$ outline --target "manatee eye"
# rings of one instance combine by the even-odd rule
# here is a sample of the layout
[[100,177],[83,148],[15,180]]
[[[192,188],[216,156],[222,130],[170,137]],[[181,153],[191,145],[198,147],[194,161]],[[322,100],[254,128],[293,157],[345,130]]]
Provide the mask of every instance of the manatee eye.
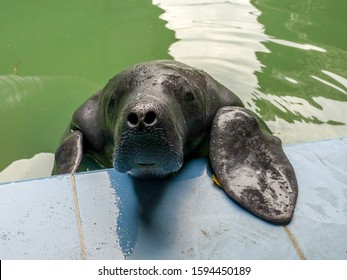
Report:
[[187,99],[189,102],[193,102],[195,100],[195,96],[194,95],[190,90],[186,90],[185,93],[185,95]]
[[113,96],[112,96],[109,102],[109,106],[110,108],[114,107],[116,102],[116,98]]

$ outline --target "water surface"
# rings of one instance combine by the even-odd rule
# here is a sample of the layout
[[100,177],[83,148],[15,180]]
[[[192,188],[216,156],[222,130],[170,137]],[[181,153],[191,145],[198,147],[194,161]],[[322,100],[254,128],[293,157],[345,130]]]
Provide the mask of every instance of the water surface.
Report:
[[149,1],[138,0],[124,1],[95,0],[81,1],[14,1],[2,0],[0,4],[0,120],[0,171],[16,160],[30,157],[43,152],[54,152],[74,110],[86,99],[102,87],[113,76],[124,68],[141,61],[172,58],[166,50],[174,40],[174,33],[165,27],[165,22],[158,17],[163,12]]
[[[39,153],[53,153],[74,110],[87,98],[103,86],[113,75],[132,64],[148,60],[172,58],[203,69],[238,95],[249,108],[260,115],[285,144],[347,136],[347,33],[347,19],[344,15],[347,3],[337,0],[278,0],[229,0],[154,0],[108,1],[61,1],[57,2],[33,1],[17,3],[13,1],[3,0],[0,4],[0,119],[0,171],[16,160],[30,158]],[[12,180],[23,167],[16,167],[8,180]],[[36,166],[37,162],[31,160],[30,164]],[[48,168],[41,175],[48,175]]]
[[205,70],[241,97],[247,107],[256,112],[264,119],[276,135],[280,136],[285,144],[303,142],[347,136],[347,69],[345,61],[347,61],[347,19],[343,15],[347,5],[339,0],[322,0],[318,1],[302,0],[286,0],[282,1],[268,0],[249,1],[235,0],[228,1],[196,0],[182,1],[156,0],[157,4],[167,12],[161,17],[168,21],[168,28],[174,30],[178,41],[170,46],[170,53],[174,58]]

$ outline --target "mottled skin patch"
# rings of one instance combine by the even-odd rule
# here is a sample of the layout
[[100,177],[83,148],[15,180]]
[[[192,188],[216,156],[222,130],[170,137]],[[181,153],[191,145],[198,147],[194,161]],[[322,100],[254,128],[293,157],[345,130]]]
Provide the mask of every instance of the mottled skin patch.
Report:
[[249,210],[264,219],[276,223],[288,223],[291,219],[293,214],[298,192],[296,179],[294,171],[289,161],[283,152],[280,139],[270,134],[269,131],[262,131],[258,124],[262,122],[259,118],[249,111],[243,108],[235,107],[223,107],[216,114],[211,132],[210,156],[219,160],[211,160],[211,165],[225,192],[236,201]]
[[74,172],[78,169],[83,154],[88,154],[104,167],[113,167],[118,171],[137,177],[162,177],[177,172],[187,158],[209,155],[211,164],[219,182],[227,194],[253,213],[269,221],[277,223],[286,223],[291,219],[297,195],[297,189],[294,171],[282,150],[280,140],[272,135],[265,123],[244,108],[241,100],[233,93],[204,72],[179,62],[166,60],[147,62],[130,67],[109,80],[105,87],[90,98],[75,111],[70,124],[56,153],[55,164],[52,174],[57,174]]

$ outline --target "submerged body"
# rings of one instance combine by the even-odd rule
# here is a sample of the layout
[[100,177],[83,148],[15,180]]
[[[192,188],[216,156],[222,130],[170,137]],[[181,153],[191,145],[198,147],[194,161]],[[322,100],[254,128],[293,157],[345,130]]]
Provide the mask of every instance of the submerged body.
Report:
[[[290,220],[293,212],[297,194],[297,189],[294,171],[282,150],[280,140],[270,134],[268,129],[262,121],[244,108],[242,102],[237,96],[204,72],[179,62],[166,60],[149,62],[130,67],[112,78],[105,87],[89,99],[75,112],[63,141],[57,151],[53,174],[77,172],[83,153],[91,155],[103,167],[114,167],[117,171],[137,177],[163,177],[178,171],[187,157],[207,156],[212,152],[210,159],[212,167],[227,194],[249,210],[248,204],[257,205],[264,210],[251,210],[255,214],[270,221],[282,223]],[[245,144],[237,146],[243,139],[257,139],[256,145],[262,145],[266,153],[258,154],[254,145],[245,150]],[[273,188],[279,188],[280,184],[291,196],[284,203],[276,192],[271,194]],[[239,157],[239,153],[249,155],[242,159],[241,169],[247,167],[243,171],[233,172],[235,167],[240,165],[238,160],[232,160],[230,156]],[[241,190],[235,191],[238,187],[227,182],[235,182],[235,173],[242,178]],[[250,117],[254,122],[242,121],[234,125],[235,121]],[[234,133],[239,125],[243,126],[242,134]],[[268,209],[274,205],[280,210],[276,212]],[[268,152],[267,145],[275,147],[273,152]],[[286,173],[281,176],[282,168],[284,163]],[[226,130],[228,126],[232,127],[231,135]],[[275,155],[271,162],[260,157],[270,158]],[[239,118],[230,117],[230,111]],[[281,182],[275,185],[272,181]],[[214,121],[217,114],[219,119]],[[263,202],[265,193],[267,197]]]

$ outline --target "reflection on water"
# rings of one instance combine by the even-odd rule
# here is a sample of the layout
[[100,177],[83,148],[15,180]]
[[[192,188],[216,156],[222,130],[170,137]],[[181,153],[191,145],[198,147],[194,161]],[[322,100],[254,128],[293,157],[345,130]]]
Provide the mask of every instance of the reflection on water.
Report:
[[161,17],[169,22],[167,26],[175,31],[178,40],[170,48],[170,54],[177,60],[202,68],[241,97],[247,107],[256,112],[265,120],[275,133],[281,137],[284,143],[291,143],[347,136],[346,116],[347,104],[346,84],[347,70],[345,66],[347,41],[344,28],[346,21],[340,10],[346,5],[337,0],[329,1],[290,0],[282,1],[261,0],[248,2],[239,0],[221,1],[211,1],[196,0],[182,1],[156,0],[153,2],[166,11]]
[[[1,90],[0,101],[0,114],[4,115],[10,111],[14,109],[20,104],[29,96],[38,92],[42,91],[42,84],[41,80],[37,77],[21,77],[17,75],[13,74],[14,75],[8,75],[0,76],[0,86]],[[15,68],[17,73],[18,69],[19,68]]]
[[[261,42],[266,40],[267,36],[262,32],[263,26],[257,22],[259,11],[247,1],[216,1],[196,0],[182,1],[157,0],[152,1],[166,11],[161,17],[168,22],[167,27],[174,30],[178,41],[172,44],[169,49],[170,53],[175,59],[183,62],[203,69],[238,95],[246,102],[251,99],[252,93],[258,84],[257,78],[253,72],[261,70],[261,65],[256,56],[256,52],[267,52],[267,50]],[[249,107],[254,108],[253,103],[248,103]]]
[[342,17],[341,10],[346,5],[337,0],[305,1],[298,0],[274,1],[260,1],[252,1],[261,12],[258,21],[265,26],[265,33],[269,36],[269,40],[263,43],[271,51],[267,53],[257,53],[257,57],[265,67],[256,73],[259,83],[259,87],[253,100],[257,103],[258,113],[288,142],[294,142],[337,137],[347,135],[347,119],[346,115],[347,103],[346,85],[347,69],[343,62],[347,59],[346,44],[341,45],[341,41],[347,42],[343,35],[346,18]]
[[301,44],[285,40],[277,39],[273,38],[269,38],[268,41],[276,43],[280,45],[289,46],[287,47],[292,47],[304,50],[314,50],[320,52],[326,52],[326,50],[322,48],[308,44]]
[[72,113],[80,103],[90,96],[90,92],[95,92],[100,86],[82,78],[67,76],[20,76],[11,74],[0,76],[0,142],[0,171],[16,159],[31,158],[35,155],[42,152],[53,152],[59,141],[70,119]]

